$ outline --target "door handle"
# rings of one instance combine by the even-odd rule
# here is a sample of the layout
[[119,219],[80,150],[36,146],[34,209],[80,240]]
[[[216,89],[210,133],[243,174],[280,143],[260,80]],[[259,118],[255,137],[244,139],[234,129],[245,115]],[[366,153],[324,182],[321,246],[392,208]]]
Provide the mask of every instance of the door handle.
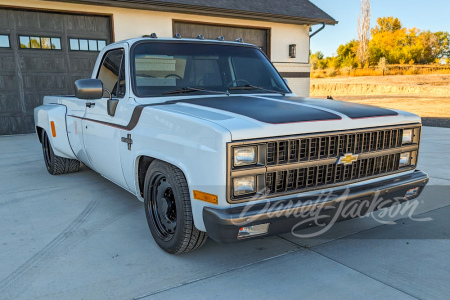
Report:
[[87,102],[86,105],[86,107],[91,108],[91,106],[95,106],[95,103]]

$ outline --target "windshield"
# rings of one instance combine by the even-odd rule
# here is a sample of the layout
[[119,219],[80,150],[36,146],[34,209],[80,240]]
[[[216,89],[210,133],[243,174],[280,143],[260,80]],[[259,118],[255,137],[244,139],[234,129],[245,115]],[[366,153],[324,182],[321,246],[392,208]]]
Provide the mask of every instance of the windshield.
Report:
[[283,80],[262,52],[253,47],[199,43],[149,42],[140,44],[134,48],[132,62],[134,68],[133,81],[134,89],[137,96],[145,97],[152,96],[163,96],[189,92],[202,94],[207,93],[228,92],[232,94],[265,93],[291,93]]

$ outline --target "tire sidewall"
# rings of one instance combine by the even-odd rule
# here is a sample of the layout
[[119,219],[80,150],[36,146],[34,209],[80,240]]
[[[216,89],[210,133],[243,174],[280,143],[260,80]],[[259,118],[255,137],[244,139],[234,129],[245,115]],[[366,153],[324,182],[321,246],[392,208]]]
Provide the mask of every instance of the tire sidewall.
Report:
[[[45,130],[43,130],[42,133],[42,148],[44,157],[44,161],[47,169],[52,175],[54,172],[53,168],[54,158],[54,154],[50,140]],[[47,143],[49,159],[50,161],[47,160],[47,155],[45,147],[45,143]]]
[[[184,188],[176,181],[176,175],[168,165],[159,161],[154,161],[149,167],[145,178],[144,191],[144,203],[147,222],[152,235],[154,239],[161,248],[167,252],[172,253],[177,253],[185,237],[186,211],[185,205],[186,205],[182,190]],[[151,206],[151,181],[153,175],[158,172],[162,173],[171,186],[175,199],[177,215],[176,226],[175,232],[170,240],[163,240],[154,225],[153,214],[149,211],[149,206]]]

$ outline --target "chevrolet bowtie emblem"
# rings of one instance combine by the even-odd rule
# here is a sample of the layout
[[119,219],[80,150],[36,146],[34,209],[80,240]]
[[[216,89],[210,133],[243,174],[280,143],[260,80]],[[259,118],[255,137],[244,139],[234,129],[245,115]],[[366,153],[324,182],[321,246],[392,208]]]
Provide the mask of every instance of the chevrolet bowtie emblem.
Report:
[[354,155],[351,153],[346,153],[345,155],[338,158],[337,163],[338,165],[341,164],[347,165],[352,163],[358,160],[358,155]]

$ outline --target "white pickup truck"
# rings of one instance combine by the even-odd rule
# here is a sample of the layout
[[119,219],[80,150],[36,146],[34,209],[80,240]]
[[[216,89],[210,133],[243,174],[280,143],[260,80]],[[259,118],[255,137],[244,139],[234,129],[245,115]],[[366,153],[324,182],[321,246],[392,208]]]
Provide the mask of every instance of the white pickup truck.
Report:
[[295,211],[314,211],[326,206],[324,222],[332,220],[338,205],[363,201],[373,202],[382,195],[384,205],[364,206],[362,214],[417,197],[428,181],[428,174],[416,170],[421,130],[421,118],[406,112],[337,101],[302,98],[296,97],[260,48],[240,41],[226,42],[220,36],[217,40],[169,38],[157,38],[153,36],[127,40],[109,45],[101,51],[90,79],[80,79],[75,82],[76,96],[46,96],[43,105],[35,109],[36,132],[42,145],[47,171],[54,175],[79,171],[80,162],[138,197],[144,204],[148,225],[155,240],[162,249],[170,253],[180,253],[193,250],[201,246],[209,236],[218,242],[229,243],[257,237],[279,234],[309,226]]

